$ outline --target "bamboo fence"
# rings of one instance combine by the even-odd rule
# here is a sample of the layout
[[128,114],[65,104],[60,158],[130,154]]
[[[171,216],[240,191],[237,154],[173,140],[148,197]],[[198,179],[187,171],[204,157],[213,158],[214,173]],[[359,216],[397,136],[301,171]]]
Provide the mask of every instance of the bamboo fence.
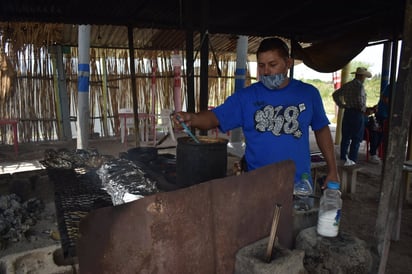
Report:
[[[13,40],[10,36],[0,35],[0,119],[18,119],[18,134],[19,142],[32,142],[58,140],[62,136],[59,113],[60,100],[57,82],[56,54],[52,46],[38,42],[48,34],[28,27],[26,40],[17,39]],[[90,71],[89,106],[91,115],[90,120],[90,135],[104,137],[118,136],[120,124],[118,110],[122,108],[133,108],[129,53],[127,49],[91,48],[90,53]],[[135,50],[135,60],[136,82],[138,113],[159,113],[164,108],[174,109],[173,93],[174,89],[174,75],[171,56],[175,53],[168,51],[151,51]],[[216,106],[222,103],[234,90],[234,75],[236,62],[234,54],[222,54],[216,53],[218,63],[213,62],[209,67],[209,106]],[[63,65],[66,82],[67,102],[70,115],[72,132],[76,130],[78,91],[77,78],[78,51],[77,47],[72,47],[63,51]],[[12,128],[3,125],[0,129],[0,143],[12,144]],[[186,95],[186,69],[184,61],[181,71],[181,85],[183,110],[187,102]],[[195,60],[195,99],[199,97],[199,60]],[[197,100],[195,109],[199,110],[199,101]],[[218,66],[222,72],[218,76]],[[49,29],[49,33],[53,34],[53,30]],[[184,52],[180,52],[184,60]],[[155,86],[151,84],[154,78]],[[249,84],[250,77],[246,78]]]

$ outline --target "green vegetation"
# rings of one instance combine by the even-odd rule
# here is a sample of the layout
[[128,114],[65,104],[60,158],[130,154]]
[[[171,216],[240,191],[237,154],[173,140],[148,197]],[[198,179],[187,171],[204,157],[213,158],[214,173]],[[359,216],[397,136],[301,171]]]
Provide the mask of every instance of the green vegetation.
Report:
[[[332,97],[332,93],[335,91],[332,80],[328,81],[322,81],[318,79],[313,80],[307,79],[300,79],[303,81],[311,84],[318,88],[322,97],[325,108],[326,113],[329,115],[335,115],[335,104]],[[369,79],[366,79],[364,84],[367,97],[367,106],[371,107],[377,104],[380,94],[381,75],[378,74]],[[349,71],[355,71],[357,67],[364,67],[369,68],[371,65],[367,63],[356,61],[354,61],[349,64]],[[350,73],[348,81],[352,80],[354,76]]]
[[[313,80],[305,79],[304,81],[313,85],[319,89],[325,108],[326,114],[335,114],[335,104],[332,97],[332,93],[334,92],[334,87],[332,81],[325,82],[317,79]],[[380,83],[381,79],[380,75],[378,75],[366,80],[364,84],[367,95],[367,106],[371,107],[372,106],[376,105],[379,99],[380,91]]]

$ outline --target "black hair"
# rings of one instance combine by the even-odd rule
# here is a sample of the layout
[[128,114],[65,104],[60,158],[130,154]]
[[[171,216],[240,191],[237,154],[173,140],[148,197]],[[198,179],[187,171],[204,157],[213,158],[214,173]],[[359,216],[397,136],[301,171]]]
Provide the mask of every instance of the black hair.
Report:
[[286,57],[284,58],[289,58],[289,50],[288,46],[282,39],[273,37],[274,38],[266,38],[263,40],[261,42],[256,53],[257,58],[260,53],[269,51],[274,50],[278,50],[281,56]]

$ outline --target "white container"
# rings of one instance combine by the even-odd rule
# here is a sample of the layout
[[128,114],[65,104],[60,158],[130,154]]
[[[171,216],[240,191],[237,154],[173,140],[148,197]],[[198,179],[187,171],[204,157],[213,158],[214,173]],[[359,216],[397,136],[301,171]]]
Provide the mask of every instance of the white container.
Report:
[[319,211],[317,227],[317,233],[322,236],[327,237],[334,237],[338,236],[341,215],[342,201],[341,197],[341,193],[339,189],[339,183],[335,182],[328,182],[328,187],[324,192],[320,199]]

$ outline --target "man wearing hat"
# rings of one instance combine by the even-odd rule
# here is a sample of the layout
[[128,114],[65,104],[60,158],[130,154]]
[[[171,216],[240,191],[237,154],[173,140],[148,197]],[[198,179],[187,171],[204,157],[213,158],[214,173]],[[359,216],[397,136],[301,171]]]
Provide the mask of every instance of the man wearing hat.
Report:
[[355,78],[353,80],[342,85],[342,87],[335,91],[332,95],[335,102],[340,108],[344,108],[344,112],[342,122],[342,135],[340,147],[340,158],[344,163],[345,166],[351,166],[356,164],[357,160],[360,143],[362,142],[365,128],[365,113],[367,109],[366,104],[366,95],[363,83],[366,78],[371,78],[372,74],[363,67],[358,67],[355,72],[350,73],[355,74]]

